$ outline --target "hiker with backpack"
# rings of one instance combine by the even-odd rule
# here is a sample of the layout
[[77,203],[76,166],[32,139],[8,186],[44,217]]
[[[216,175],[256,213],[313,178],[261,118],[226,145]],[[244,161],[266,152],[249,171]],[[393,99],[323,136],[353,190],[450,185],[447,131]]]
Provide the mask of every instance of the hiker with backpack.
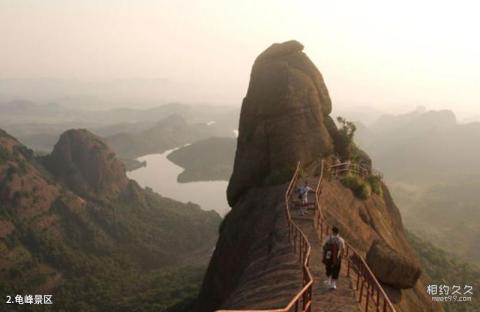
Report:
[[323,245],[323,263],[325,264],[326,274],[328,278],[324,283],[331,289],[336,289],[336,282],[338,279],[341,268],[342,255],[344,250],[345,243],[342,237],[340,237],[338,228],[333,226],[332,230],[332,234],[327,237]]
[[309,192],[313,192],[313,189],[309,186],[307,181],[305,181],[304,186],[299,187],[297,191],[298,193],[298,198],[299,198],[301,202],[300,211],[301,215],[304,216],[307,209],[308,203],[308,196]]

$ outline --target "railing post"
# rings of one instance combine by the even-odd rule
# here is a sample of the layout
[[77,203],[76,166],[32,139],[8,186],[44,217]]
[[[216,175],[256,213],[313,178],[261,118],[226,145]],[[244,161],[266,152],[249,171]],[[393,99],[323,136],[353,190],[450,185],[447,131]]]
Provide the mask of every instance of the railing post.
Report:
[[294,236],[294,229],[293,224],[290,223],[289,226],[290,226],[291,240],[294,245],[294,239],[295,241]]
[[360,289],[359,288],[360,278],[360,273],[358,269],[356,270],[357,274],[357,279],[356,290]]
[[291,243],[290,237],[291,239],[290,234],[290,225],[288,221],[288,215],[287,218],[287,230],[288,234],[287,232],[289,242]]
[[303,259],[303,261],[308,267],[309,263],[309,259],[307,259],[308,246],[306,242],[305,245]]
[[322,239],[323,241],[323,221],[321,221],[320,226],[321,241]]
[[370,297],[370,287],[371,287],[369,282],[367,280],[367,297],[365,301],[365,312],[368,312],[368,304]]
[[302,239],[301,238],[302,243],[301,241],[302,247],[302,251],[300,253],[300,262],[302,265],[302,267],[305,263],[305,249],[308,247],[305,245],[305,241]]
[[359,303],[361,304],[363,300],[363,294],[364,284],[365,280],[363,275],[361,276],[362,280],[360,291],[360,298]]
[[297,232],[295,228],[293,227],[292,227],[294,234],[294,250],[295,254],[297,250]]
[[299,239],[299,243],[301,247],[300,251],[299,255],[300,254],[302,265],[303,263],[303,255],[305,247],[305,240],[304,242],[303,237],[300,232]]
[[346,262],[347,260],[347,277],[350,277],[350,270],[351,264],[350,259],[347,251]]
[[306,296],[306,292],[304,292],[302,296],[302,302],[303,300],[302,305],[302,310],[305,311],[307,299]]
[[[311,301],[312,302],[313,298],[313,286],[311,286],[309,292],[310,290],[310,296],[309,294],[310,298],[310,303]],[[311,307],[312,305],[313,304],[311,303],[309,308],[309,311],[311,311]]]
[[376,311],[379,312],[380,300],[380,291],[381,290],[377,289],[377,298],[376,307]]
[[302,261],[302,257],[303,241],[301,239],[301,235],[299,235],[299,262],[303,265]]

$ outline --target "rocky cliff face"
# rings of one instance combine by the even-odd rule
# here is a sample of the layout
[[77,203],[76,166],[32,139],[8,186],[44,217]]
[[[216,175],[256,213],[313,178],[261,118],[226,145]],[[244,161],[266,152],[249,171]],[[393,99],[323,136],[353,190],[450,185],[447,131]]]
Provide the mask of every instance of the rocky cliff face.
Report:
[[[264,289],[274,289],[285,298],[292,298],[299,288],[293,290],[282,283],[290,270],[274,265],[279,261],[279,251],[288,244],[285,232],[285,217],[283,213],[283,191],[298,160],[307,166],[304,173],[311,175],[318,174],[318,165],[322,159],[329,163],[338,143],[338,130],[330,117],[331,103],[328,92],[319,72],[302,51],[303,47],[299,42],[291,41],[281,44],[274,44],[258,57],[253,67],[248,92],[243,102],[234,170],[228,189],[228,198],[232,208],[231,214],[227,215],[198,300],[197,311],[212,311],[219,308],[282,308],[281,301],[273,295],[263,294]],[[442,311],[441,307],[432,303],[425,292],[426,277],[422,275],[418,262],[406,239],[400,214],[384,185],[382,195],[374,194],[366,200],[360,200],[340,182],[335,180],[325,180],[320,202],[330,223],[339,227],[342,234],[365,258],[369,254],[368,259],[379,279],[383,282],[399,311]],[[280,189],[273,190],[270,184],[281,184]],[[261,288],[254,280],[262,280]],[[295,282],[295,277],[289,277],[290,281]],[[363,158],[370,159],[366,153]]]
[[279,181],[286,182],[298,160],[307,163],[332,153],[334,149],[331,132],[335,132],[336,128],[329,115],[332,109],[329,95],[321,74],[303,51],[303,45],[294,40],[280,44],[274,44],[258,56],[253,66],[248,91],[243,101],[239,125],[239,134],[234,169],[227,192],[230,205],[234,206],[240,197],[251,187]]

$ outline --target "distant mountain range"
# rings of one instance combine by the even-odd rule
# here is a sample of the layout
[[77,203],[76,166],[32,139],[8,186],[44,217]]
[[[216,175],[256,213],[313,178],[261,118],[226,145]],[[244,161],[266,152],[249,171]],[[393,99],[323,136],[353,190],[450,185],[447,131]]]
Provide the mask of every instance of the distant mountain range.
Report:
[[42,105],[23,100],[17,100],[6,102],[0,102],[0,123],[9,125],[30,123],[39,124],[47,123],[52,124],[60,124],[69,122],[83,123],[88,125],[103,126],[121,123],[154,122],[173,114],[179,114],[190,122],[208,122],[214,120],[221,119],[225,116],[232,113],[238,115],[238,109],[224,106],[206,105],[190,105],[178,103],[171,103],[143,109],[121,108],[105,109],[85,110],[82,106],[76,107],[69,107],[62,104],[48,104]]
[[[73,109],[58,105],[40,105],[25,101],[14,101],[6,103],[0,103],[0,126],[16,137],[22,142],[35,150],[47,152],[52,150],[61,133],[70,128],[87,128],[102,137],[110,137],[117,145],[123,136],[127,143],[137,139],[141,141],[142,132],[146,135],[154,135],[157,129],[172,118],[182,118],[185,122],[185,129],[190,126],[189,132],[195,134],[186,141],[180,140],[177,145],[166,147],[170,148],[189,143],[200,137],[194,133],[198,130],[211,136],[234,136],[233,130],[237,128],[239,110],[224,106],[190,105],[173,103],[147,109],[115,109],[95,111]],[[164,150],[164,146],[158,146],[156,150]],[[175,142],[175,135],[170,141]],[[143,143],[136,143],[137,148]],[[162,136],[161,132],[155,134]],[[138,155],[138,151],[132,154]]]
[[216,105],[225,105],[230,99],[224,95],[219,94],[205,98],[205,90],[201,86],[172,80],[165,78],[133,78],[102,80],[58,79],[52,78],[28,78],[24,79],[0,79],[0,102],[4,102],[19,99],[23,99],[37,102],[41,104],[52,103],[60,103],[66,107],[88,109],[92,110],[107,109],[121,106],[143,108],[156,106],[174,101],[193,103],[212,103]]
[[469,175],[480,174],[480,166],[474,166],[480,155],[480,146],[475,143],[480,141],[480,123],[458,124],[453,112],[449,111],[419,111],[396,116],[384,116],[367,128],[360,128],[357,135],[357,139],[362,146],[370,151],[373,158],[388,177],[418,183],[428,183],[446,178],[450,179]]
[[401,210],[407,227],[436,245],[447,250],[451,250],[460,256],[480,265],[480,253],[479,248],[480,227],[478,223],[480,216],[478,205],[480,201],[480,166],[478,162],[480,155],[480,123],[476,122],[464,124],[458,123],[453,112],[447,110],[441,111],[428,111],[420,109],[410,113],[396,116],[392,115],[383,116],[369,127],[358,127],[357,140],[363,148],[369,151],[376,165],[384,174],[392,188],[392,192]]

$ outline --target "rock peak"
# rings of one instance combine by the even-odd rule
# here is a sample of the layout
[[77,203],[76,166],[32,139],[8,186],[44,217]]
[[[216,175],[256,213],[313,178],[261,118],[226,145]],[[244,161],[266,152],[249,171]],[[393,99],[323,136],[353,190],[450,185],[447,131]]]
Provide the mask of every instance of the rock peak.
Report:
[[257,60],[261,60],[261,59],[278,57],[293,54],[298,53],[303,51],[304,47],[301,43],[295,40],[291,40],[281,43],[274,43],[257,57]]
[[334,149],[333,140],[337,132],[334,121],[329,117],[332,109],[330,97],[322,76],[314,64],[303,51],[303,45],[295,40],[274,44],[259,55],[253,66],[247,94],[243,101],[240,119],[238,141],[234,169],[227,192],[229,202],[232,207],[242,194],[251,187],[267,184],[285,182],[298,161],[307,163],[332,154]]
[[83,129],[74,129],[66,131],[62,134],[51,155],[47,157],[45,162],[48,169],[61,181],[81,196],[108,198],[115,197],[126,188],[128,181],[123,163],[116,158],[114,152],[99,138],[87,130]]

